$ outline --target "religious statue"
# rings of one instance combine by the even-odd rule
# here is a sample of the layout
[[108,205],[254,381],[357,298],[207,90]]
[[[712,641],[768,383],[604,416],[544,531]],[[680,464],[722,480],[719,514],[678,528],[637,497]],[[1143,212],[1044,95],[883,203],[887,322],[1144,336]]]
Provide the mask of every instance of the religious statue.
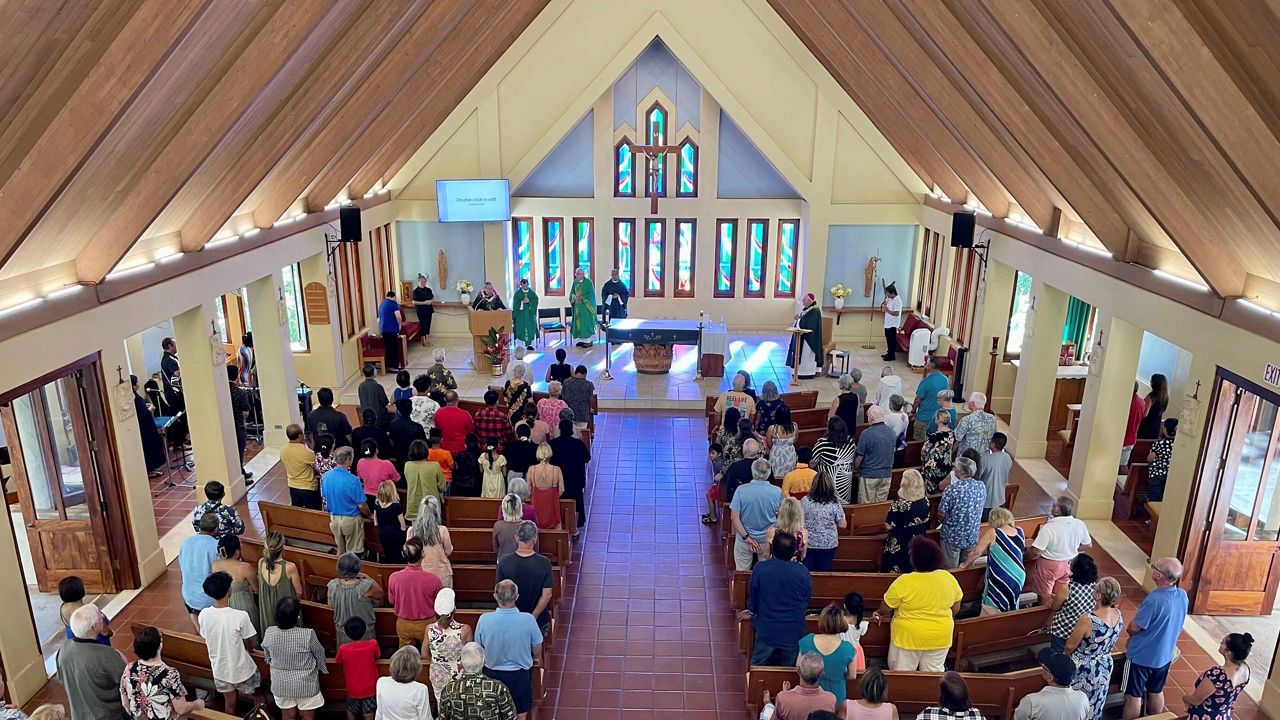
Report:
[[872,297],[874,293],[874,283],[878,265],[880,258],[873,256],[868,260],[864,269],[864,297]]
[[531,288],[528,278],[522,278],[512,301],[514,333],[515,339],[524,343],[527,349],[531,349],[538,335],[538,311],[539,297]]
[[793,334],[786,358],[786,366],[795,368],[797,337],[803,337],[799,358],[799,368],[795,370],[799,379],[812,379],[817,375],[823,353],[822,312],[813,293],[805,295],[802,311],[796,316],[796,326],[810,331],[806,334],[798,335]]
[[448,285],[448,262],[444,251],[440,248],[437,255],[437,276],[439,280],[439,287],[444,290]]
[[589,339],[593,336],[596,328],[596,296],[593,284],[583,269],[579,268],[575,270],[575,277],[570,294],[572,313],[571,335],[577,340],[575,344],[579,347],[589,348],[592,344]]
[[627,317],[627,307],[629,299],[629,289],[619,278],[619,272],[616,268],[611,271],[610,279],[601,287],[601,296],[607,307],[609,319],[623,319]]

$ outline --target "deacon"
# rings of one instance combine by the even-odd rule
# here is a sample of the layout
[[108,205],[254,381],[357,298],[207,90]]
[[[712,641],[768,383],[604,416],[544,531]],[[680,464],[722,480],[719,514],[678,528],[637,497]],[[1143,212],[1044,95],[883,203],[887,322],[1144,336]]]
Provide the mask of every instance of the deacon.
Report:
[[882,302],[880,308],[884,315],[884,332],[887,344],[887,352],[881,358],[886,361],[892,361],[896,360],[897,334],[901,318],[902,301],[898,294],[895,283],[891,283],[885,287],[885,298]]
[[803,300],[803,308],[797,316],[796,327],[811,331],[804,335],[793,334],[787,354],[787,367],[794,367],[796,360],[796,346],[797,338],[802,336],[799,363],[799,368],[796,368],[796,376],[800,379],[811,379],[816,376],[819,368],[823,345],[822,328],[822,313],[813,294],[809,292]]
[[592,344],[590,340],[595,331],[595,320],[596,299],[594,286],[582,268],[575,269],[575,278],[570,295],[572,310],[571,335],[579,341],[575,343],[578,347],[590,348]]
[[506,309],[506,306],[491,282],[485,282],[481,292],[473,301],[471,307],[476,310],[490,311]]
[[609,319],[623,319],[627,317],[627,306],[629,299],[629,289],[619,278],[619,270],[615,268],[611,272],[610,278],[601,288],[602,297],[605,301],[607,306]]
[[513,299],[513,314],[514,338],[524,343],[527,349],[531,350],[538,334],[538,311],[539,297],[531,288],[528,278],[522,278]]

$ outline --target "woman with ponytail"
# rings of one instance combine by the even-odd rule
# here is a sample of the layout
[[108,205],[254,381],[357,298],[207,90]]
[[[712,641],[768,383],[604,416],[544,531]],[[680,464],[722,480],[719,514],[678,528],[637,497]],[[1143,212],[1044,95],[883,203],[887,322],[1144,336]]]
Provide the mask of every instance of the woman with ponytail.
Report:
[[298,592],[303,586],[298,568],[295,563],[283,559],[283,552],[285,548],[285,538],[279,531],[272,531],[267,533],[264,539],[263,557],[259,559],[257,567],[259,611],[259,622],[263,631],[276,624],[275,611],[278,601],[286,597],[298,598]]
[[1231,633],[1223,638],[1219,650],[1224,660],[1221,664],[1210,668],[1200,675],[1196,681],[1194,690],[1183,697],[1188,717],[1193,720],[1228,720],[1232,717],[1234,704],[1250,679],[1250,671],[1245,662],[1251,651],[1254,639],[1250,633]]

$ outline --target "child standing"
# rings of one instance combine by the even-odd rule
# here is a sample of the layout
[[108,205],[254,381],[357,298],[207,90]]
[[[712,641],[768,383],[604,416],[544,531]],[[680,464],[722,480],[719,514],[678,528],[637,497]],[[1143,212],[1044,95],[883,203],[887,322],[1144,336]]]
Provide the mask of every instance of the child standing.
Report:
[[383,552],[383,563],[394,564],[403,562],[401,551],[406,538],[405,509],[399,501],[399,496],[395,484],[390,481],[383,481],[378,487],[375,505],[374,518]]
[[317,477],[322,479],[325,473],[337,466],[336,462],[332,458],[332,452],[334,448],[335,441],[332,435],[326,434],[318,437],[317,446],[315,452],[315,465]]
[[798,500],[807,495],[812,485],[813,479],[816,474],[816,470],[810,468],[809,464],[812,460],[812,447],[805,446],[797,449],[796,453],[797,459],[796,468],[784,475],[782,489],[784,497],[793,497]]
[[[347,694],[346,709],[348,720],[373,720],[376,709],[376,684],[379,674],[377,663],[381,651],[375,637],[367,640],[358,640],[345,643],[338,648],[334,663],[342,667]],[[346,637],[362,638],[367,630],[365,621],[356,615],[344,622],[343,630]]]
[[506,459],[497,449],[498,438],[491,436],[486,440],[486,451],[480,458],[480,464],[482,472],[482,481],[481,498],[502,498],[506,492],[506,473],[507,463]]
[[706,497],[708,505],[708,512],[702,516],[702,523],[707,524],[715,524],[718,519],[718,505],[720,497],[720,486],[724,469],[723,446],[719,443],[713,443],[709,446],[708,457],[712,471],[712,482],[706,493]]
[[236,716],[239,696],[245,694],[256,701],[261,678],[249,650],[258,648],[258,637],[248,613],[229,606],[233,579],[227,572],[213,572],[203,581],[203,591],[214,600],[213,606],[202,610],[198,617],[200,635],[205,639],[216,692],[223,694],[225,712]]
[[397,387],[393,390],[392,402],[395,403],[402,399],[411,399],[414,394],[411,384],[410,373],[406,370],[399,370],[396,376],[396,383]]
[[427,460],[438,463],[442,471],[447,485],[451,483],[454,463],[452,454],[441,447],[443,434],[441,430],[433,427],[430,431],[428,438],[429,447]]

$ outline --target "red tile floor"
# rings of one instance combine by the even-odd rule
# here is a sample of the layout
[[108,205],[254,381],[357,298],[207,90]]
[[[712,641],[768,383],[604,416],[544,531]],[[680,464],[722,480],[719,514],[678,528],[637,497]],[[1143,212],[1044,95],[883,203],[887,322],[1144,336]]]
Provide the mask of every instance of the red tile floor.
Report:
[[[575,560],[565,579],[565,597],[560,607],[556,651],[547,655],[547,697],[538,714],[539,720],[580,720],[588,718],[719,720],[749,720],[744,704],[745,662],[737,652],[736,631],[728,596],[729,576],[714,531],[700,523],[708,474],[705,455],[704,420],[700,415],[650,412],[606,413],[598,415],[588,498],[588,524],[574,550]],[[113,645],[127,653],[132,641],[129,624],[136,621],[189,631],[191,626],[179,599],[179,570],[174,565],[116,617]],[[1184,712],[1180,698],[1201,672],[1216,661],[1185,635],[1178,643],[1183,655],[1172,669],[1166,696],[1172,711]],[[238,507],[251,535],[263,532],[257,501],[287,501],[287,489],[278,466],[257,483]],[[1104,550],[1092,550],[1103,574],[1115,577],[1124,588],[1123,613],[1131,619],[1144,592]],[[1014,511],[1022,516],[1046,511],[1052,500],[1027,476],[1015,468],[1015,481],[1022,487]],[[1242,694],[1234,716],[1239,720],[1262,718],[1252,700]],[[61,700],[62,692],[55,680],[29,706]]]

